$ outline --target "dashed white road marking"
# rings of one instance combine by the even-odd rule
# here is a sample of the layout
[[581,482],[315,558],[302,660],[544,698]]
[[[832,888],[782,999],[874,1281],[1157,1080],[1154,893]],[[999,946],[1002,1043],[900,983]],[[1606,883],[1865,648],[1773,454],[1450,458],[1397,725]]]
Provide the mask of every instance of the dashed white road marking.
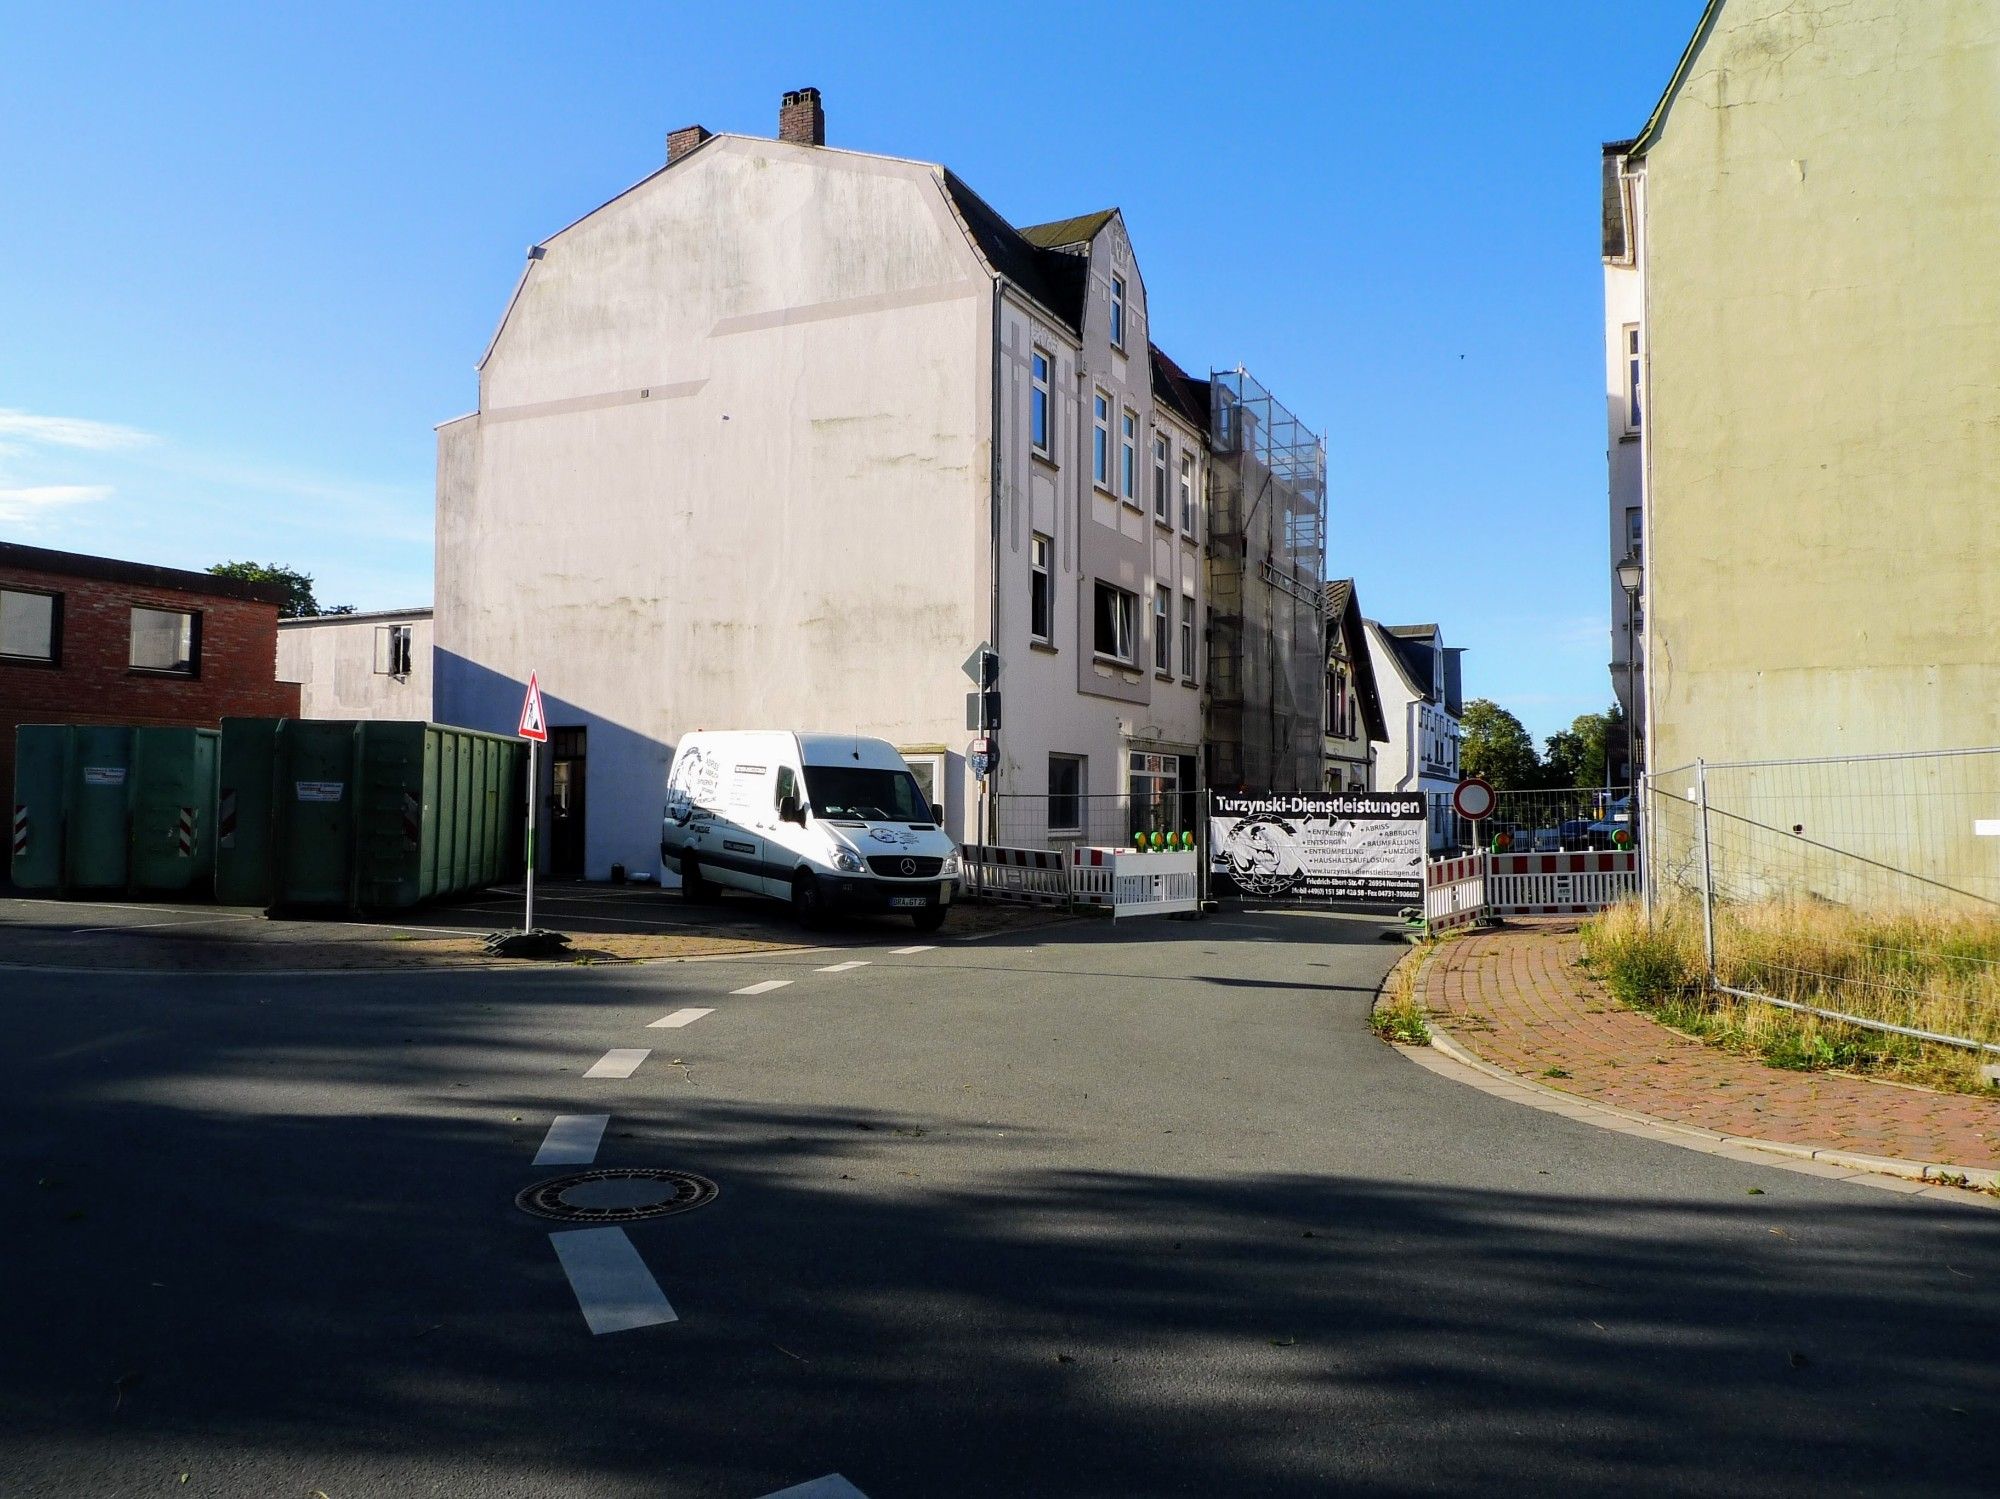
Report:
[[767,980],[732,991],[733,995],[747,996],[764,994],[787,986],[793,981],[785,980]]
[[651,1023],[647,1028],[678,1028],[683,1027],[713,1012],[712,1008],[683,1008],[667,1015]]
[[764,1496],[764,1499],[867,1499],[866,1495],[838,1473],[832,1474]]
[[893,955],[914,955],[936,950],[936,945],[914,945],[891,950]]
[[650,1048],[614,1048],[607,1052],[582,1075],[589,1079],[625,1079],[630,1077],[650,1054]]
[[821,973],[840,973],[870,965],[869,960],[850,960],[822,967],[814,971]]
[[554,1165],[585,1165],[593,1163],[609,1120],[610,1115],[561,1115],[554,1118],[532,1164],[537,1166]]
[[677,1321],[678,1316],[622,1228],[605,1227],[554,1232],[549,1237],[592,1334],[599,1335]]

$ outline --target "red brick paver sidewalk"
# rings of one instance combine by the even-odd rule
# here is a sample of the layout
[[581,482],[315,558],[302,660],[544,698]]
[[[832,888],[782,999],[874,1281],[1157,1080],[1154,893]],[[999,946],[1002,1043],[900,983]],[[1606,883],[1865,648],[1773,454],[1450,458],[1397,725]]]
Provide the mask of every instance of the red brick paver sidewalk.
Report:
[[1582,967],[1578,924],[1574,918],[1545,918],[1443,942],[1433,951],[1423,977],[1423,1003],[1454,1039],[1484,1060],[1549,1087],[1660,1119],[1725,1134],[1906,1160],[1988,1168],[2000,1166],[2000,1103],[1830,1074],[1793,1073],[1711,1047],[1618,1005]]

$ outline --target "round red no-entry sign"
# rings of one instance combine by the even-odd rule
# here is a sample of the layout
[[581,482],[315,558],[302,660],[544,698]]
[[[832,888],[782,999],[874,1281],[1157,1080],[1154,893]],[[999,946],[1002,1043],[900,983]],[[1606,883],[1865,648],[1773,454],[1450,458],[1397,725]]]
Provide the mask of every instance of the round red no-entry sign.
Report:
[[1495,789],[1485,780],[1476,776],[1468,776],[1459,783],[1453,794],[1453,806],[1459,816],[1469,821],[1483,821],[1491,816],[1497,804]]

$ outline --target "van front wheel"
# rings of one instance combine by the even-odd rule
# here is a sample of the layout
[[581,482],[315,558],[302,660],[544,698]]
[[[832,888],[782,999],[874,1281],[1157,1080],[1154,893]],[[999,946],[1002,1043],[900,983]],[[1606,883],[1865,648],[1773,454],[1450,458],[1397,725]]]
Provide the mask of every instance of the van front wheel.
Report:
[[919,932],[930,933],[938,931],[944,923],[949,908],[941,905],[913,913],[912,919],[915,927]]
[[681,858],[681,891],[684,901],[691,904],[708,904],[714,897],[715,889],[702,875],[696,858],[691,854],[683,854]]
[[801,872],[793,879],[791,901],[793,912],[800,925],[808,929],[816,929],[822,924],[825,916],[825,901],[818,881],[810,872]]

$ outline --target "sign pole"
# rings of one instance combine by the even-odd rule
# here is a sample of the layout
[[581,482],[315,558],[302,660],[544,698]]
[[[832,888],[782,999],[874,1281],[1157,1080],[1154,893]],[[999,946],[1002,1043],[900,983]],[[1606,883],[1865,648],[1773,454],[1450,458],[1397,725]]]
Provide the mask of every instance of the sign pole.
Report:
[[527,855],[525,889],[524,933],[533,930],[534,888],[537,856],[536,839],[538,775],[537,760],[538,741],[531,738],[529,742],[526,833]]
[[529,741],[527,791],[525,900],[523,934],[533,931],[534,888],[537,860],[537,812],[539,797],[538,746],[548,738],[547,720],[536,673],[531,670],[516,734]]

